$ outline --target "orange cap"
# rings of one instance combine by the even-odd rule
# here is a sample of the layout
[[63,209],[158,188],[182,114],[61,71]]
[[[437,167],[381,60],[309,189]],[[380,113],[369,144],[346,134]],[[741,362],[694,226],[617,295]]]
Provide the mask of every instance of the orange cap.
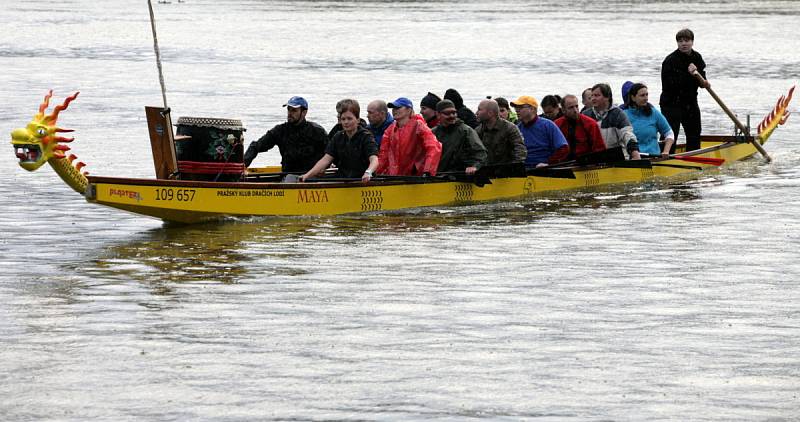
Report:
[[538,108],[539,106],[538,102],[534,97],[530,96],[520,96],[517,100],[510,102],[511,106],[516,107],[522,106],[525,105],[529,105],[535,108]]

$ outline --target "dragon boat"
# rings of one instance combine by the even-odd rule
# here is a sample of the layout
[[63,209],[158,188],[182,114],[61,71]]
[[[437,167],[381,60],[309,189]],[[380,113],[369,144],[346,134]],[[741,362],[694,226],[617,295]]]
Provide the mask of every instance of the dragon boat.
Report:
[[[780,97],[773,109],[758,125],[755,135],[750,135],[748,127],[741,127],[731,136],[702,136],[700,150],[678,153],[669,157],[627,161],[613,154],[537,169],[517,168],[513,166],[487,167],[475,175],[446,174],[429,177],[377,176],[367,183],[351,179],[322,178],[302,183],[275,168],[245,168],[241,160],[241,127],[239,122],[219,119],[182,119],[178,119],[178,134],[174,134],[168,108],[145,107],[157,178],[139,179],[89,175],[67,145],[75,139],[58,135],[72,130],[56,126],[59,115],[77,97],[78,93],[68,97],[47,115],[52,90],[46,95],[33,119],[26,127],[13,130],[11,142],[22,168],[33,172],[48,163],[68,186],[85,197],[88,202],[107,206],[172,222],[194,223],[240,216],[272,216],[327,215],[396,210],[422,207],[459,205],[485,201],[506,200],[555,191],[591,188],[606,185],[641,182],[700,172],[750,157],[760,151],[776,127],[785,123],[789,115],[788,107],[794,90],[793,86],[786,95]],[[205,136],[200,149],[207,154],[204,159],[188,146]]]

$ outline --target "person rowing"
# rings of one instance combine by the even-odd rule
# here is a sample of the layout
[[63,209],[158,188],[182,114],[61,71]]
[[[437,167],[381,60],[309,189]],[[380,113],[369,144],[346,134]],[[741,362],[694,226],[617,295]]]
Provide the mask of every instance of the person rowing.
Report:
[[599,126],[592,118],[580,113],[580,107],[578,97],[569,93],[563,97],[561,104],[565,115],[553,121],[559,128],[566,139],[570,147],[569,160],[573,160],[581,156],[594,152],[601,152],[605,150],[605,143],[600,132]]
[[632,127],[625,112],[613,105],[612,99],[612,92],[610,86],[604,83],[598,83],[592,87],[592,107],[582,113],[597,121],[600,126],[600,130],[607,148],[610,149],[622,146],[626,159],[632,159],[637,160],[641,158],[639,151],[638,143]]
[[441,144],[427,126],[423,118],[414,112],[412,103],[407,97],[401,97],[388,104],[395,120],[386,130],[379,150],[377,173],[391,175],[414,176],[427,174],[432,175],[436,174],[442,150]]
[[464,172],[469,175],[473,174],[486,163],[487,152],[477,133],[457,117],[457,110],[455,104],[450,100],[442,100],[437,103],[436,107],[439,123],[432,131],[442,145],[441,157],[437,172]]
[[536,99],[530,96],[521,96],[510,104],[515,108],[520,120],[517,125],[527,148],[527,155],[525,166],[529,168],[545,166],[563,161],[569,155],[569,145],[560,130],[552,121],[538,116],[537,111],[539,105]]
[[356,178],[360,177],[363,182],[369,182],[378,165],[378,148],[371,132],[360,124],[360,107],[358,101],[351,99],[339,101],[337,107],[340,111],[339,122],[342,126],[342,130],[336,133],[328,144],[324,156],[307,172],[300,177],[300,182],[323,174],[332,163],[337,167],[337,177],[350,178]]
[[287,121],[274,127],[256,141],[251,143],[244,155],[244,163],[247,168],[260,152],[265,152],[278,145],[282,160],[282,172],[301,173],[308,171],[324,154],[328,139],[326,131],[319,124],[306,120],[306,116],[308,109],[308,103],[303,97],[293,96],[284,106],[287,110]]
[[499,103],[494,99],[484,99],[479,103],[477,117],[481,123],[476,130],[478,135],[487,151],[487,165],[502,165],[516,163],[524,163],[527,157],[527,150],[518,127],[510,121],[501,117],[501,111]]
[[[668,157],[675,140],[674,133],[666,118],[658,109],[648,102],[649,94],[647,86],[641,83],[634,83],[627,92],[625,112],[630,121],[639,144],[640,152],[653,156]],[[659,147],[659,134],[665,139],[663,149]]]
[[367,111],[367,115],[368,123],[367,127],[372,133],[375,139],[377,145],[379,148],[385,131],[394,120],[393,116],[389,112],[386,102],[382,100],[373,100],[368,104]]
[[440,123],[436,109],[436,106],[441,99],[441,98],[432,92],[428,92],[420,102],[420,115],[425,119],[427,126],[431,129],[435,128]]

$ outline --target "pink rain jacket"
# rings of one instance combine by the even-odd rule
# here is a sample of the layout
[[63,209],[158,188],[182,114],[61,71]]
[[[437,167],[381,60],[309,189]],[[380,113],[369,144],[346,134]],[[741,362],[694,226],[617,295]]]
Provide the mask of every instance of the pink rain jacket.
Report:
[[402,128],[398,128],[396,121],[387,128],[380,146],[379,157],[379,165],[375,173],[391,175],[421,175],[425,172],[435,176],[441,155],[441,145],[427,125],[421,115],[415,114]]

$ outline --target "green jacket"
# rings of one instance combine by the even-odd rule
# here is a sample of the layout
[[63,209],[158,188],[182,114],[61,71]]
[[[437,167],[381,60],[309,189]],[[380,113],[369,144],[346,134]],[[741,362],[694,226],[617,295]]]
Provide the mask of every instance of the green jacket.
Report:
[[486,163],[487,155],[486,149],[475,131],[460,120],[456,120],[456,123],[447,127],[440,125],[436,126],[432,131],[442,145],[442,153],[438,168],[437,173],[456,171],[463,171],[468,167],[474,167],[479,168]]
[[516,125],[504,119],[498,118],[495,125],[491,128],[487,127],[485,123],[481,124],[476,130],[488,153],[487,164],[492,165],[498,164],[521,163],[525,163],[527,156],[527,149],[521,134]]

